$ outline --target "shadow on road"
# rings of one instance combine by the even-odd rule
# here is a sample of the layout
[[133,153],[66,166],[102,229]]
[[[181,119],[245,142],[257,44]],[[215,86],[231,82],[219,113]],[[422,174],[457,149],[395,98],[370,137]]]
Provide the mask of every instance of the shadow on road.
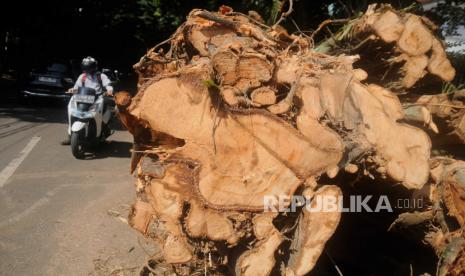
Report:
[[[21,103],[13,96],[5,97],[5,100],[0,101],[0,118],[14,118],[20,121],[34,123],[57,123],[68,124],[67,107],[68,102],[63,100],[49,99],[32,99],[25,103]],[[115,113],[110,126],[112,130],[125,130],[124,126],[122,126]],[[14,92],[6,92],[8,95]]]
[[128,142],[120,141],[108,141],[95,147],[91,153],[86,153],[86,154],[84,159],[88,160],[97,159],[101,159],[113,157],[114,158],[130,158],[131,156],[132,143]]
[[110,141],[105,143],[100,147],[98,148],[95,154],[95,158],[97,159],[110,157],[125,158],[130,158],[131,156],[132,143],[128,142],[120,141]]
[[16,107],[12,107],[6,108],[0,107],[0,117],[7,118],[14,118],[20,121],[35,123],[56,123],[67,124],[67,117],[65,108],[62,110],[59,109],[41,108],[34,107],[34,108],[18,106]]
[[2,101],[0,101],[0,118],[15,118],[19,121],[34,123],[67,123],[67,103],[61,100],[39,99],[35,99],[28,102],[27,104],[21,103],[13,96],[15,92],[7,91],[2,91]]
[[[63,128],[63,133],[56,133],[61,137],[65,138],[66,134],[66,125],[68,125],[67,108],[67,103],[61,100],[45,99],[36,99],[32,100],[26,104],[21,104],[10,94],[14,93],[10,91],[5,91],[6,96],[8,94],[12,97],[5,97],[5,101],[0,101],[0,120],[5,118],[0,123],[0,138],[4,138],[10,136],[35,128],[44,124],[53,123],[65,125]],[[131,156],[130,150],[132,147],[132,143],[121,141],[112,141],[110,140],[91,149],[89,154],[85,155],[85,159],[101,159],[109,157],[128,158]],[[120,131],[125,130],[115,113],[109,127],[113,130]]]

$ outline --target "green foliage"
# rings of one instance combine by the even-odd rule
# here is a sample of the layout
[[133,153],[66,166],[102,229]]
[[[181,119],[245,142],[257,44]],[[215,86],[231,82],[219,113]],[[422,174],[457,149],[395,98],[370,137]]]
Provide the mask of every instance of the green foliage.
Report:
[[464,88],[464,84],[455,85],[451,82],[447,82],[442,84],[441,93],[448,94],[452,94],[461,89]]
[[198,8],[210,10],[217,10],[222,5],[227,5],[231,6],[237,11],[247,12],[249,10],[258,10],[266,19],[269,15],[271,10],[271,6],[277,3],[280,5],[278,0],[246,0],[224,1],[212,0],[204,1],[196,0],[188,1],[172,0],[168,1],[164,0],[139,0],[132,2],[126,2],[119,0],[122,6],[115,5],[114,11],[110,8],[107,12],[112,15],[111,24],[107,27],[114,28],[121,24],[129,24],[135,27],[133,34],[139,41],[154,44],[153,37],[157,34],[162,34],[166,37],[176,29],[185,19],[188,13],[193,9]]
[[207,88],[216,90],[220,90],[220,88],[218,84],[214,82],[216,81],[209,79],[208,80],[204,80],[202,81],[203,85],[205,85]]
[[275,23],[278,19],[278,15],[279,15],[281,9],[282,3],[280,0],[273,0],[268,21],[267,21],[269,25],[271,25]]
[[[30,64],[31,60],[40,58],[45,60],[51,57],[79,58],[86,55],[94,55],[104,63],[106,61],[127,66],[134,63],[147,49],[170,36],[183,21],[189,12],[195,8],[216,11],[222,5],[231,6],[235,11],[246,13],[250,10],[256,10],[270,26],[279,18],[283,4],[286,10],[288,0],[88,0],[41,0],[26,3],[11,1],[0,12],[0,62],[19,64]],[[376,0],[294,0],[294,11],[282,24],[292,33],[297,31],[294,20],[301,30],[308,33],[315,29],[324,19],[352,18],[364,11],[368,5],[374,2],[389,2],[396,8],[408,7],[415,0],[398,0],[394,1]],[[432,14],[440,21],[447,20],[452,28],[464,23],[465,17],[463,6],[464,0],[446,0],[440,3]],[[16,44],[9,40],[8,54],[4,50],[7,36],[15,38]],[[329,33],[324,30],[316,39],[323,40]],[[334,34],[340,26],[328,26]],[[85,33],[83,39],[79,39],[80,33]]]
[[436,7],[432,9],[432,15],[441,23],[445,23],[444,30],[447,35],[451,35],[456,34],[457,28],[465,25],[465,0],[446,0],[442,1],[438,1]]

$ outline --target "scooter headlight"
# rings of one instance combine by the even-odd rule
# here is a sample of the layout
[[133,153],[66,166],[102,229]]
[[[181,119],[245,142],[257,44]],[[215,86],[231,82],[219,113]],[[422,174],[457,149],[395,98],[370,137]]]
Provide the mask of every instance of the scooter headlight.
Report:
[[93,118],[94,116],[92,112],[86,111],[73,110],[71,113],[72,116],[75,117],[85,119]]

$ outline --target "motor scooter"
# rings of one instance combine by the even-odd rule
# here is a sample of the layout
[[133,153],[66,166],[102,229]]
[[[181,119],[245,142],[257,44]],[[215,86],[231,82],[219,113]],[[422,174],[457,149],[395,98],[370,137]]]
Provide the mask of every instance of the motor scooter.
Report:
[[68,105],[68,120],[69,124],[68,129],[68,133],[70,136],[70,140],[71,150],[74,157],[81,159],[85,156],[85,152],[93,146],[95,146],[102,142],[113,133],[110,128],[109,125],[112,115],[111,107],[104,105],[104,93],[99,93],[94,89],[86,87],[79,87],[76,93],[72,96]]

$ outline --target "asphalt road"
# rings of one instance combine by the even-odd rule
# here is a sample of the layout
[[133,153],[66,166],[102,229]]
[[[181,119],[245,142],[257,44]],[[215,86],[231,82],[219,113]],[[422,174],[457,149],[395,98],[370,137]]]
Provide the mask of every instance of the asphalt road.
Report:
[[72,156],[69,146],[63,146],[59,143],[65,136],[67,124],[65,105],[37,103],[26,107],[8,101],[0,104],[0,275],[135,275],[145,259],[147,250],[145,240],[125,223],[130,204],[135,197],[131,176],[128,171],[131,145],[131,136],[123,130],[119,130],[109,138],[109,142],[97,150],[96,155],[87,160],[77,160]]

